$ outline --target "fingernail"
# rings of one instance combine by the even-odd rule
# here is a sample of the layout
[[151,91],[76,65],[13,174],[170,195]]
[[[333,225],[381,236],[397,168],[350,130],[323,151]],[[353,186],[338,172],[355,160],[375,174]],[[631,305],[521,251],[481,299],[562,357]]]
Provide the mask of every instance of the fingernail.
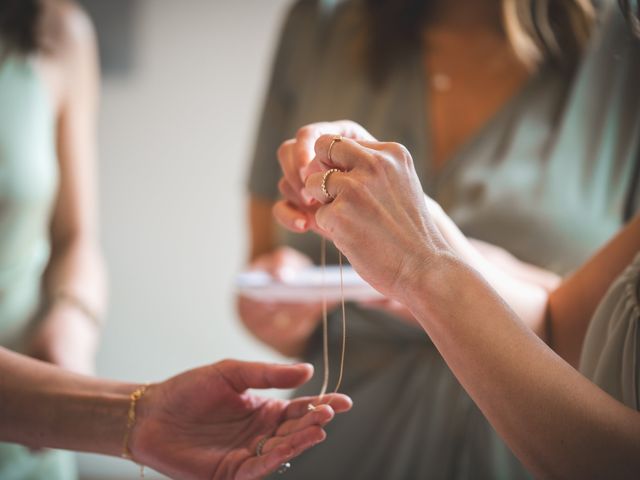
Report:
[[303,219],[299,218],[294,221],[294,225],[296,229],[301,230],[305,230],[306,228],[306,221]]

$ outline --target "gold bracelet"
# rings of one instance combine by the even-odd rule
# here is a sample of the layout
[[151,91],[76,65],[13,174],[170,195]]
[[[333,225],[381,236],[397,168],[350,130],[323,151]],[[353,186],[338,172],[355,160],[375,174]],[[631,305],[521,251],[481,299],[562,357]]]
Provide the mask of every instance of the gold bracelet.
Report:
[[[123,441],[123,452],[121,456],[122,458],[134,461],[132,452],[131,452],[129,444],[131,435],[136,422],[136,409],[138,401],[144,396],[148,388],[148,384],[141,386],[130,394],[130,403],[128,413],[126,429]],[[144,465],[140,464],[140,474],[141,478],[144,478]]]

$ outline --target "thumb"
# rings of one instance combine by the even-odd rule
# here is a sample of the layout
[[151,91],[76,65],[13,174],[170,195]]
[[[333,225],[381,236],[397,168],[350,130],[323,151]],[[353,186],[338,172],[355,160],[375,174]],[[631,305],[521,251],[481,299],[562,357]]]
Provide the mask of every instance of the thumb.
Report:
[[301,385],[310,379],[313,374],[313,367],[309,364],[296,364],[292,365],[274,364],[270,364],[254,362],[244,362],[232,360],[228,360],[215,365],[216,368],[229,383],[236,392],[243,392],[248,389],[293,388]]

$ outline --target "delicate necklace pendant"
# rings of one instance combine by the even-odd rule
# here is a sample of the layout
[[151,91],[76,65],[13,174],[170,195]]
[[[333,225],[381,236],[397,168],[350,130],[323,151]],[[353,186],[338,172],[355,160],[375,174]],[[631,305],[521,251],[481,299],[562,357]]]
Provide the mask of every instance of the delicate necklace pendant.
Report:
[[436,73],[431,76],[431,83],[435,91],[442,93],[449,92],[452,88],[452,81],[450,76],[446,74],[442,73]]

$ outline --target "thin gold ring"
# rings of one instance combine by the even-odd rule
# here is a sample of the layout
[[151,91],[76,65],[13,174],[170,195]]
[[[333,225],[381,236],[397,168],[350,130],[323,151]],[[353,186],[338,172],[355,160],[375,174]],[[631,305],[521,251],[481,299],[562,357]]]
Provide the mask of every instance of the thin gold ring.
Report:
[[265,436],[258,443],[256,447],[256,456],[259,457],[263,455],[263,449],[265,444],[269,439],[271,437]]
[[330,175],[337,172],[341,172],[342,171],[336,168],[332,168],[332,169],[327,170],[323,175],[321,186],[321,189],[325,196],[330,200],[334,200],[336,198],[328,192],[327,187],[327,182]]
[[333,137],[329,147],[327,156],[328,160],[328,161],[331,165],[333,163],[332,158],[332,150],[334,146],[334,144],[342,141],[343,137],[341,135],[337,135]]

